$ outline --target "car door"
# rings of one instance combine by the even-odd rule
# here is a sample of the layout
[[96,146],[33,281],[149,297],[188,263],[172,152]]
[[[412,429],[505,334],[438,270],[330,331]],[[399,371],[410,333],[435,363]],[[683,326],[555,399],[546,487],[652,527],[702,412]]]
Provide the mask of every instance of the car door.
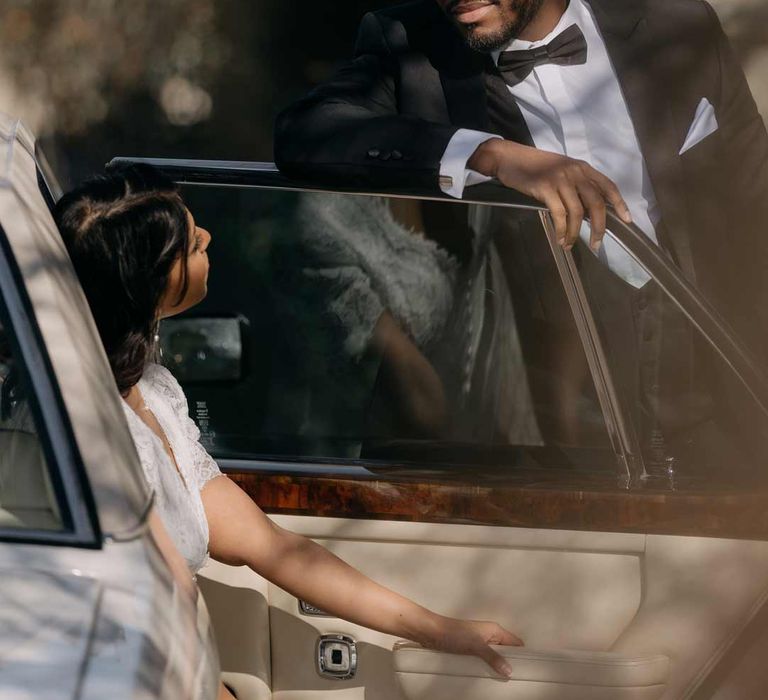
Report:
[[[609,698],[754,697],[766,677],[760,660],[768,642],[764,605],[768,591],[768,520],[766,516],[766,387],[763,369],[721,317],[638,230],[611,217],[611,263],[596,258],[581,244],[570,252],[553,245],[549,218],[534,201],[490,185],[474,189],[471,201],[458,202],[419,191],[345,192],[286,180],[269,164],[152,160],[181,185],[184,198],[197,219],[213,233],[209,297],[197,309],[162,326],[163,360],[182,382],[204,443],[231,477],[281,525],[315,539],[368,575],[444,615],[497,621],[525,639],[526,649],[508,651],[515,676],[510,686],[499,683],[481,662],[421,650],[324,614],[247,571],[213,564],[201,580],[216,626],[223,666],[241,698],[543,698]],[[387,354],[373,351],[379,314],[390,307],[416,351],[412,374],[392,372]],[[611,285],[625,285],[621,265],[635,273],[631,309],[615,305]],[[620,321],[625,313],[636,315],[640,336],[628,335]],[[664,353],[658,343],[679,343],[681,353]],[[685,358],[669,367],[657,357]]]

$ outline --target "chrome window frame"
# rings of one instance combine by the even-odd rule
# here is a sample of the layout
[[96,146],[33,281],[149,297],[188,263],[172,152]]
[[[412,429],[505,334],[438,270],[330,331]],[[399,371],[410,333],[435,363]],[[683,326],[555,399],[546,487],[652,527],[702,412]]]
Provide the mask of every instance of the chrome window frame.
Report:
[[[208,185],[291,191],[330,192],[502,206],[538,212],[541,217],[561,280],[573,314],[590,369],[617,462],[617,477],[620,488],[631,488],[648,478],[635,429],[623,398],[616,389],[608,361],[572,252],[564,250],[555,242],[554,225],[548,210],[539,202],[520,193],[492,183],[475,186],[465,199],[458,200],[431,190],[415,188],[397,188],[375,191],[291,180],[281,174],[273,163],[262,162],[116,157],[109,164],[146,163],[157,167],[177,183],[185,185]],[[610,233],[627,253],[640,263],[728,365],[768,418],[768,377],[726,321],[635,224],[625,224],[610,208],[606,221]]]
[[96,506],[63,404],[63,399],[53,377],[54,373],[24,285],[23,278],[14,258],[4,230],[0,225],[0,288],[6,311],[34,397],[31,403],[37,431],[62,519],[62,530],[52,530],[9,528],[0,528],[0,542],[68,546],[97,549],[103,545]]

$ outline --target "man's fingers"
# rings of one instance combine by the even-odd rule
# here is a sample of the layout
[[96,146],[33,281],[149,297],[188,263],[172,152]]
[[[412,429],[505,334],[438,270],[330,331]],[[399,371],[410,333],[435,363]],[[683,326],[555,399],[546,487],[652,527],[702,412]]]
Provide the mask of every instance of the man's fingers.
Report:
[[621,219],[628,224],[632,223],[632,217],[628,206],[624,200],[618,188],[612,180],[595,169],[587,165],[589,179],[596,185],[603,194],[605,198],[613,207]]
[[573,246],[578,238],[585,214],[588,213],[592,226],[590,245],[594,250],[598,249],[604,235],[606,226],[606,205],[610,204],[625,223],[632,223],[632,218],[629,209],[618,188],[612,180],[585,162],[534,149],[528,149],[524,162],[497,174],[503,184],[531,195],[546,205],[551,214],[557,242],[567,249]]
[[582,223],[584,219],[585,211],[582,201],[576,189],[573,185],[568,184],[563,186],[559,191],[560,196],[566,206],[567,212],[567,230],[566,239],[563,245],[566,249],[570,249],[574,245],[578,239]]
[[549,210],[554,224],[556,240],[562,245],[566,243],[567,226],[568,218],[567,211],[559,194],[553,190],[540,197],[541,200]]
[[597,251],[601,244],[605,234],[606,224],[606,206],[604,198],[598,189],[590,182],[583,182],[578,185],[579,194],[590,219],[591,229],[590,246],[592,250]]

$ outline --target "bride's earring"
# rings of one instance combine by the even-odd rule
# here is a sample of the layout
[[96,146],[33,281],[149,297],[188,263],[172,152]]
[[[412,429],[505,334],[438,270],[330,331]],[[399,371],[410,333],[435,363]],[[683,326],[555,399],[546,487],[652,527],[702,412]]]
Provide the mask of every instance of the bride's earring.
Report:
[[157,319],[153,330],[153,336],[154,354],[159,364],[162,359],[163,355],[162,348],[160,344],[160,319]]

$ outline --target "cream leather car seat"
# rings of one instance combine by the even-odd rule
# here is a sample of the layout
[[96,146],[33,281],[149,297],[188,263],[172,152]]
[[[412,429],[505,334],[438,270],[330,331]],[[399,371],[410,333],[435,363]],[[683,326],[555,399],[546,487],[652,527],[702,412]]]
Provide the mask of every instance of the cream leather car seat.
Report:
[[0,422],[0,523],[34,529],[61,529],[61,516],[38,435],[26,426],[22,429],[13,426],[31,423],[28,406],[24,403],[15,407],[13,418]]

